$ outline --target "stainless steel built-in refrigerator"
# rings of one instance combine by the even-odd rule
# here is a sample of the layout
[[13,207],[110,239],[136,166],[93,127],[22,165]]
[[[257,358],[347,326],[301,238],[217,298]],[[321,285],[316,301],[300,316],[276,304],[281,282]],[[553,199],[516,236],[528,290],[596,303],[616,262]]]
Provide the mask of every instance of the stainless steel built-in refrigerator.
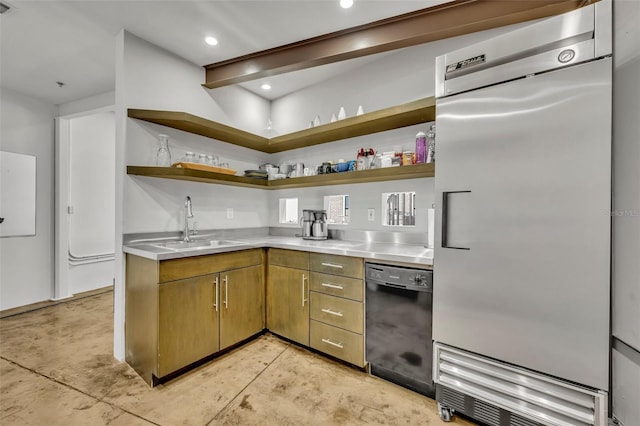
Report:
[[436,222],[433,311],[434,379],[443,418],[458,410],[491,425],[573,425],[606,424],[609,371],[611,140],[611,1],[605,1],[535,23],[499,37],[436,58],[436,121],[437,125]]

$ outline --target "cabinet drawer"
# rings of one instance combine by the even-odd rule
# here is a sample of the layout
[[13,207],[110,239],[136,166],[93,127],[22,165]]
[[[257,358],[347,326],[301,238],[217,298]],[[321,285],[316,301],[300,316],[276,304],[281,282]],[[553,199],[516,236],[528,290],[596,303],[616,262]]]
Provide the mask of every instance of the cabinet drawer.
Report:
[[360,301],[363,301],[364,286],[363,281],[364,280],[314,272],[311,272],[310,277],[310,290],[318,292]]
[[198,276],[262,264],[262,249],[251,249],[245,250],[223,253],[166,260],[160,261],[159,270],[159,282],[165,282]]
[[350,257],[337,255],[331,255],[316,253],[310,253],[310,270],[313,271],[362,279],[364,275],[363,258]]
[[364,336],[351,332],[316,321],[310,320],[310,346],[313,348],[360,367],[364,367]]
[[309,253],[300,251],[272,248],[269,249],[268,260],[269,264],[289,267],[299,269],[309,270]]
[[353,332],[363,334],[364,325],[364,319],[363,304],[360,302],[315,292],[311,292],[310,297],[310,317],[315,320],[345,329]]

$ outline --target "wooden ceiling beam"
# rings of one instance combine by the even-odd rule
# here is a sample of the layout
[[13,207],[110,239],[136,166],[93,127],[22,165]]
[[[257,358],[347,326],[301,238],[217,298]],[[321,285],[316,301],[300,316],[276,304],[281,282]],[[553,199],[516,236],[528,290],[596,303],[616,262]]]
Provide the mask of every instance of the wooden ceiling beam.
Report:
[[327,34],[205,66],[206,80],[203,86],[210,89],[239,83],[284,73],[388,51],[535,19],[561,14],[593,2],[593,0],[455,0],[451,2],[344,30]]

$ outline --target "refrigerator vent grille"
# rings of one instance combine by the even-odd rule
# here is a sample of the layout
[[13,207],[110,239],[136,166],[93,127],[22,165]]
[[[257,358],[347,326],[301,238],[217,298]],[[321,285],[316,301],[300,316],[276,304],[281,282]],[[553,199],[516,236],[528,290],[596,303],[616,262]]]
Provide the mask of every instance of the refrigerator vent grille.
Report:
[[541,424],[524,418],[517,415],[512,414],[511,417],[510,425],[513,426],[540,426]]
[[443,392],[443,399],[444,400],[440,401],[457,411],[465,411],[465,398],[464,394],[452,390],[444,387]]
[[500,410],[494,406],[480,400],[474,400],[473,410],[475,418],[484,422],[490,425],[500,426]]
[[[435,342],[434,347],[434,382],[459,393],[477,400],[468,408],[478,419],[490,424],[497,424],[494,419],[500,417],[500,412],[485,404],[490,404],[500,409],[512,413],[512,424],[519,426],[529,426],[525,420],[550,426],[605,426],[607,419],[607,393],[600,391],[595,391],[564,382],[535,372],[512,366]],[[465,403],[452,393],[447,393],[447,401],[454,402],[438,401],[464,413]]]

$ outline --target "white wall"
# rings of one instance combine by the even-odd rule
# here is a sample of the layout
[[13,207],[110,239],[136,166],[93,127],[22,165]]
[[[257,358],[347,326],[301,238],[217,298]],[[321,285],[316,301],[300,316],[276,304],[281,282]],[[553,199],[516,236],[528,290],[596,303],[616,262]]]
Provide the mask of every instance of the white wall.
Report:
[[[313,187],[308,188],[275,190],[270,192],[271,198],[269,204],[269,225],[273,226],[299,228],[300,225],[279,224],[278,217],[279,198],[298,198],[299,217],[304,209],[323,209],[323,197],[329,195],[349,195],[350,221],[349,225],[330,225],[329,229],[342,230],[369,230],[419,233],[423,235],[424,242],[427,243],[427,209],[432,207],[434,200],[434,187],[433,178],[420,178],[395,181],[391,181],[361,184],[353,184]],[[387,192],[397,192],[400,191],[416,191],[416,225],[409,227],[391,227],[382,225],[381,194]],[[375,212],[375,221],[367,221],[368,208],[373,208]]]
[[640,2],[633,0],[615,0],[614,5],[614,54],[613,133],[613,223],[612,306],[612,331],[614,338],[612,381],[613,415],[625,425],[630,426],[640,424],[640,331],[640,236],[640,123],[640,30]]
[[86,112],[99,109],[105,107],[115,105],[115,91],[111,91],[104,93],[91,96],[59,105],[59,108],[58,112],[60,116],[67,116]]
[[[124,265],[121,247],[123,233],[177,231],[183,229],[184,199],[188,194],[192,199],[195,218],[199,229],[251,227],[267,226],[268,222],[268,195],[266,191],[218,185],[131,176],[126,174],[126,165],[154,165],[158,133],[168,134],[172,161],[176,161],[187,151],[217,155],[241,174],[248,169],[255,169],[269,157],[265,154],[240,147],[133,119],[126,118],[127,108],[184,111],[255,133],[261,133],[269,116],[270,105],[268,101],[238,87],[229,87],[210,91],[200,86],[204,81],[204,70],[123,30],[118,36],[116,66],[116,263],[114,322],[114,353],[117,358],[124,359]],[[227,219],[227,208],[234,210],[233,219]]]
[[0,310],[11,308],[50,299],[52,295],[53,287],[54,186],[54,119],[57,113],[57,107],[3,87],[1,91],[1,150],[36,156],[36,236],[30,237],[0,238]]
[[[233,87],[209,91],[200,86],[204,81],[204,70],[137,37],[127,33],[125,37],[123,73],[125,86],[125,107],[183,111],[257,133],[268,120],[269,102],[241,88]],[[199,229],[267,226],[267,194],[260,190],[160,179],[127,176],[125,179],[123,233],[182,230],[183,226],[184,198],[188,195],[192,197],[194,212]],[[221,162],[226,162],[240,174],[249,169],[254,169],[268,158],[267,154],[134,119],[126,119],[125,165],[155,165],[158,133],[168,134],[172,161],[178,161],[186,151],[218,155]],[[226,208],[234,208],[234,219],[227,219]]]

